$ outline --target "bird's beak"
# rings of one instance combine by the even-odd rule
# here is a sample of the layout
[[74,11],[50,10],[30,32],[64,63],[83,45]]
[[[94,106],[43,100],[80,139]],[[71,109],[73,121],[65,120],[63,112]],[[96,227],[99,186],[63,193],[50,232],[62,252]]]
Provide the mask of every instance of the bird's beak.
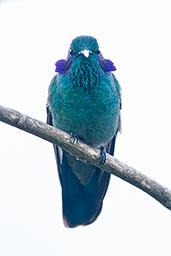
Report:
[[85,49],[80,52],[81,53],[87,58],[90,56],[88,55],[92,52],[89,50]]

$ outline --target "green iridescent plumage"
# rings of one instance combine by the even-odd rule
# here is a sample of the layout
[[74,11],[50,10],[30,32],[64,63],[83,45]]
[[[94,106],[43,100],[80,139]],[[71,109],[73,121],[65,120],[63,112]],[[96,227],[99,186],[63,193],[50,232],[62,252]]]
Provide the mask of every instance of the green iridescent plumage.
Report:
[[100,72],[99,72],[97,56],[96,55],[92,53],[86,60],[84,55],[81,55],[75,56],[73,64],[71,68],[70,79],[71,83],[73,87],[84,87],[85,89],[90,88],[92,88],[98,85],[100,77]]
[[[79,138],[83,140],[87,144],[98,147],[98,146],[107,144],[111,140],[115,134],[118,128],[119,108],[118,90],[117,87],[111,86],[111,81],[114,85],[113,75],[108,76],[104,76],[100,79],[100,83],[96,84],[96,88],[87,88],[79,86],[74,88],[74,86],[69,79],[70,73],[64,77],[61,75],[55,77],[50,86],[49,91],[49,100],[51,106],[50,108],[53,114],[54,123],[55,127],[63,130],[69,133],[73,132],[79,135]],[[61,81],[58,85],[58,78]]]

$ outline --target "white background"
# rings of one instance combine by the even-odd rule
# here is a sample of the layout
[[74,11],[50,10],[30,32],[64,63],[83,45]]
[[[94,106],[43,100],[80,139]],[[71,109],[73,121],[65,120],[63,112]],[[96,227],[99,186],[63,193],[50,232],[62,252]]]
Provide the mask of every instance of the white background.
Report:
[[[69,1],[63,0],[5,0],[0,2],[0,104],[17,110],[42,121],[46,121],[46,113],[45,109],[48,85],[55,73],[54,63],[58,60],[66,57],[71,40],[75,37],[81,35],[91,35],[97,38],[103,56],[112,60],[117,68],[115,74],[122,87],[123,102],[122,119],[123,132],[117,139],[115,156],[122,161],[146,174],[171,189],[171,166],[170,162],[171,128],[171,88],[171,27],[170,0],[129,0],[82,1],[78,0]],[[53,149],[51,144],[36,137],[0,122],[0,255],[33,256],[42,255],[59,256],[115,255],[119,256],[170,255],[171,229],[171,212],[142,191],[113,176],[104,203],[103,211],[97,221],[90,226],[67,229],[63,226],[61,210],[61,195]]]

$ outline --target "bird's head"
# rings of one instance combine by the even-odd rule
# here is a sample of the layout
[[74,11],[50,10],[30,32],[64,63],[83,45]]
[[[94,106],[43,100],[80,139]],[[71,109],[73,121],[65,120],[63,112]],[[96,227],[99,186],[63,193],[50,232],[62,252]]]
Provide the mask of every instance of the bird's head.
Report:
[[82,54],[87,58],[88,58],[90,54],[98,54],[99,52],[99,47],[96,39],[90,36],[79,36],[72,41],[69,52],[69,55],[74,56]]
[[107,74],[112,71],[115,71],[116,69],[112,61],[108,60],[109,59],[104,59],[99,49],[99,46],[96,39],[94,37],[88,36],[79,36],[72,40],[68,54],[68,55],[66,60],[60,60],[56,62],[56,69],[55,71],[61,74],[65,75],[72,70],[77,71],[77,75],[78,77],[79,73],[80,70],[82,74],[84,69],[86,75],[84,76],[87,76],[88,72],[90,73],[92,68],[97,74],[97,70],[101,71],[105,74]]

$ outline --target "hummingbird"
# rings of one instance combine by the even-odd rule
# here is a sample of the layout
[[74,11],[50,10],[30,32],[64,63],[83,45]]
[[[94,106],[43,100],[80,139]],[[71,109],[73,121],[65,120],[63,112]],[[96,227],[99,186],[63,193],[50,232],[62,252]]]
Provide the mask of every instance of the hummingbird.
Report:
[[[116,68],[113,62],[104,58],[99,48],[97,40],[91,36],[79,36],[72,40],[68,53],[67,58],[56,62],[56,70],[57,74],[53,77],[48,90],[47,111],[47,123],[70,134],[75,142],[79,139],[85,143],[95,148],[100,148],[100,161],[102,165],[106,159],[106,152],[114,156],[115,141],[117,134],[120,130],[121,88],[113,72]],[[92,223],[96,220],[100,213],[102,208],[103,202],[110,180],[110,174],[92,165],[84,163],[54,144],[54,148],[62,192],[62,201],[64,226],[72,228],[81,225],[87,225]]]

